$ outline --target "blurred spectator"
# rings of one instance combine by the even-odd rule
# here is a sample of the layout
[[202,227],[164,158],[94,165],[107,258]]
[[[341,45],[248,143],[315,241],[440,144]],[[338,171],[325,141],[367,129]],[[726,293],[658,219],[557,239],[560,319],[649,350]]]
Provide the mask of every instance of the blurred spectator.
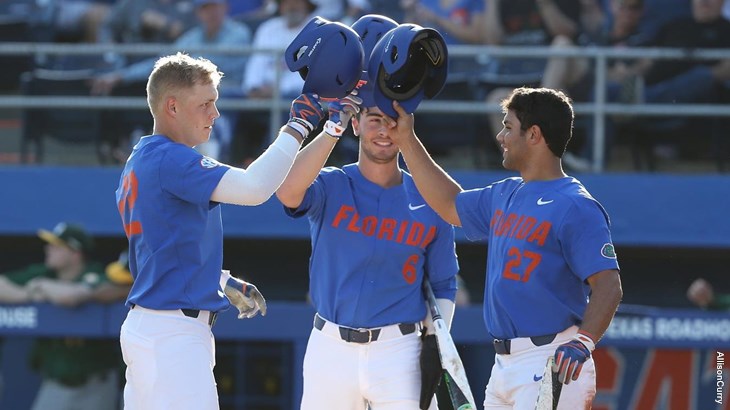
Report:
[[107,17],[111,8],[110,2],[105,0],[50,0],[45,3],[45,7],[52,9],[47,11],[53,17],[52,26],[54,33],[54,37],[56,41],[77,41],[89,43],[93,43],[97,41],[100,28],[103,22]]
[[712,285],[704,279],[700,278],[694,281],[689,287],[687,291],[687,298],[696,305],[704,309],[712,309],[717,310],[730,309],[730,294],[717,294],[715,293]]
[[[644,0],[610,0],[611,16],[601,28],[584,37],[581,45],[591,45],[617,48],[645,46],[649,39],[639,30],[644,12]],[[564,90],[574,101],[592,101],[595,94],[595,69],[594,60],[589,58],[572,58],[552,57],[548,61],[541,84],[544,87]],[[607,100],[614,101],[631,98],[634,94],[636,85],[634,71],[638,68],[636,60],[612,59],[607,62]],[[593,149],[592,139],[586,138],[581,154],[577,156],[569,151],[564,154],[565,165],[576,171],[588,171],[592,168],[589,159]],[[574,44],[567,37],[557,37],[552,46],[570,46]],[[587,135],[592,132],[591,117],[585,127],[576,127],[577,132],[579,128]],[[607,123],[607,146],[610,146],[611,124]]]
[[725,0],[723,6],[723,15],[725,18],[726,19],[730,20],[730,0]]
[[[399,0],[405,12],[403,23],[413,23],[425,27],[430,27],[439,31],[448,45],[481,44],[484,36],[485,8],[485,0],[462,0],[447,2],[436,0]],[[457,57],[449,55],[449,83],[466,81],[468,75],[477,71],[477,64],[473,57]],[[461,89],[457,94],[463,94]]]
[[[546,46],[551,44],[556,37],[561,36],[575,41],[580,31],[581,0],[485,0],[486,16],[484,43],[491,45],[520,46]],[[513,87],[524,85],[537,85],[542,77],[546,63],[545,58],[517,58],[503,59],[489,60],[488,69],[495,83]],[[490,99],[490,103],[500,101],[505,94],[504,89],[498,98]]]
[[[299,73],[289,71],[282,53],[273,53],[269,51],[252,53],[246,65],[243,83],[243,90],[247,97],[253,99],[264,99],[281,98],[292,99],[301,93],[304,82]],[[316,5],[311,0],[278,0],[278,14],[264,21],[256,30],[252,44],[254,48],[259,49],[284,51],[309,20],[315,16]],[[241,146],[234,148],[233,163],[247,165],[250,160],[257,157],[268,144],[265,135],[277,135],[269,130],[269,113],[245,111],[240,114],[236,136],[236,140]],[[278,85],[278,95],[274,94]]]
[[[99,42],[112,42],[125,44],[146,43],[169,43],[175,40],[184,32],[195,24],[193,1],[188,0],[118,0],[114,5],[107,20],[103,24],[99,33]],[[136,56],[127,56],[118,62],[119,66],[145,58]]]
[[[332,21],[338,21],[349,26],[358,18],[362,16],[369,7],[367,0],[311,0],[317,7],[317,14],[320,16]],[[391,0],[395,2],[396,0]]]
[[[686,58],[674,60],[660,60],[642,59],[628,75],[633,76],[637,82],[635,95],[627,102],[642,103],[679,103],[715,103],[722,102],[728,90],[726,85],[730,78],[730,59],[720,60],[698,60]],[[723,0],[692,0],[692,17],[681,19],[665,24],[658,32],[656,37],[648,43],[649,46],[685,49],[730,49],[730,21],[722,16]],[[650,147],[655,155],[673,158],[681,151],[678,146],[683,143],[691,151],[690,145],[698,146],[697,141],[688,140],[684,135],[678,135],[679,139],[671,141],[663,136],[688,127],[710,126],[714,123],[705,119],[692,119],[685,117],[664,117],[659,121],[653,121],[646,117],[639,117],[622,125],[622,129],[628,133],[646,135],[656,135],[662,137],[655,145]]]
[[108,264],[105,269],[105,273],[107,281],[101,283],[94,291],[92,299],[97,302],[108,303],[126,300],[133,282],[133,277],[130,271],[129,264],[128,251],[121,252],[118,259]]
[[[273,54],[269,52],[260,52],[251,55],[245,69],[243,88],[249,98],[264,99],[270,98],[274,95],[277,65],[281,70],[279,84],[279,96],[292,98],[299,94],[304,83],[299,73],[289,71],[282,55]],[[310,0],[278,0],[278,14],[262,23],[256,31],[253,41],[253,47],[257,49],[273,49],[284,50],[304,26],[313,16],[317,6]]]
[[[575,44],[579,35],[581,26],[581,0],[484,0],[486,9],[484,34],[485,43],[491,45],[520,46],[541,46]],[[538,86],[543,76],[547,62],[547,58],[489,58],[483,79],[494,88],[487,94],[486,101],[491,104],[498,104],[510,94],[513,88],[520,86]],[[488,116],[491,131],[494,135],[502,129],[503,113],[495,113]],[[562,162],[569,167],[570,158]]]
[[601,30],[607,26],[611,26],[608,22],[610,21],[608,10],[611,6],[606,6],[606,3],[610,3],[614,0],[580,0],[581,7],[580,20],[581,34],[589,37],[590,38],[596,35],[600,36]]
[[667,23],[680,19],[691,17],[691,0],[644,0],[644,6],[645,10],[643,20],[641,24],[640,32],[646,37],[651,38],[656,36],[658,30]]
[[[228,0],[194,0],[196,16],[198,23],[183,34],[173,43],[180,52],[190,48],[226,46],[247,46],[251,44],[251,32],[247,26],[228,17]],[[247,56],[205,53],[198,52],[190,54],[195,57],[202,56],[212,61],[224,74],[219,87],[219,95],[221,99],[243,97],[242,83]],[[92,81],[92,95],[109,95],[116,85],[138,83],[142,90],[158,57],[153,57],[99,76]],[[215,122],[211,140],[197,148],[206,155],[227,163],[237,115],[238,113],[224,110]],[[126,148],[134,144],[132,140],[132,144],[123,142],[115,145]],[[128,149],[119,155],[121,161],[126,160]]]
[[253,30],[257,28],[259,24],[272,16],[277,10],[277,0],[250,0],[248,1],[234,1],[229,4],[229,14],[234,20],[242,22]]
[[[639,71],[643,76],[645,83],[645,91],[639,98],[645,102],[655,103],[660,102],[716,102],[718,84],[730,79],[730,60],[696,60],[688,59],[659,61],[646,59],[642,61]],[[692,17],[671,22],[663,26],[654,40],[650,42],[649,46],[687,49],[716,48],[730,48],[730,20],[725,19],[722,15],[723,0],[692,0]]]
[[[26,27],[16,27],[11,37],[3,38],[5,33],[0,34],[0,38],[7,41],[59,42],[68,43],[93,43],[97,41],[100,28],[110,12],[112,0],[42,0],[35,1],[25,0],[7,0],[0,2],[0,16],[6,15],[12,20],[22,19]],[[28,59],[31,63],[26,71],[36,67],[47,69],[72,70],[81,69],[104,69],[104,59],[98,55],[83,55],[66,53],[61,55],[40,53],[36,53]],[[5,27],[10,22],[3,17],[2,22]],[[3,61],[17,59],[17,57],[4,57]]]
[[402,23],[412,23],[427,27],[435,28],[441,33],[448,44],[478,44],[482,42],[485,4],[485,0],[464,0],[445,2],[434,0],[400,0],[401,6],[406,12]]
[[405,12],[402,7],[399,0],[366,0],[369,4],[368,13],[384,15],[400,23],[405,21]]
[[[118,376],[117,369],[121,358],[117,340],[84,339],[75,337],[55,338],[38,338],[31,352],[30,364],[40,374],[42,382],[33,405],[32,410],[58,409],[63,410],[111,410],[117,408]],[[60,223],[52,231],[40,230],[38,234],[45,242],[45,264],[38,264],[0,276],[0,303],[21,303],[46,302],[66,307],[73,307],[95,299],[112,300],[100,297],[96,292],[107,279],[100,272],[100,265],[87,259],[93,248],[93,239],[79,226],[64,223]]]

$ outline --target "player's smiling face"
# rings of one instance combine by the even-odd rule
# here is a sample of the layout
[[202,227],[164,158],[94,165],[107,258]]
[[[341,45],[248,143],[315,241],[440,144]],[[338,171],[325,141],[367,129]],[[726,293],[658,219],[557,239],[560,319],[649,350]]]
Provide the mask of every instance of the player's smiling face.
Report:
[[197,84],[178,99],[177,112],[177,120],[186,141],[179,141],[190,146],[195,146],[203,143],[209,140],[213,123],[220,115],[216,105],[218,94],[217,88],[212,84]]
[[497,134],[496,138],[503,153],[503,160],[502,164],[505,169],[518,171],[527,154],[527,148],[525,132],[521,130],[521,123],[515,114],[513,110],[508,110],[504,117],[502,130]]
[[370,107],[362,109],[359,119],[353,118],[353,127],[360,139],[360,156],[377,163],[387,163],[395,160],[399,151],[397,146],[390,138],[389,134],[390,130],[387,124],[384,114],[376,107]]

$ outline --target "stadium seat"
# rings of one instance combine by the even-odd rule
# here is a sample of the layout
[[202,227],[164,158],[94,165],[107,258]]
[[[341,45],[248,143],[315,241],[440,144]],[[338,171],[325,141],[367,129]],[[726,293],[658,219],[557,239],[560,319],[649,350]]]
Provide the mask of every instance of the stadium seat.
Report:
[[[101,164],[106,162],[100,148],[100,111],[96,109],[33,108],[24,110],[22,116],[22,129],[20,150],[22,163],[27,163],[29,159],[29,151],[32,144],[35,149],[35,161],[39,163],[43,162],[43,144],[45,136],[64,142],[82,144],[94,144],[98,159]],[[21,94],[31,96],[89,96],[89,90],[88,80],[93,72],[89,70],[67,71],[56,71],[38,69],[21,75]]]

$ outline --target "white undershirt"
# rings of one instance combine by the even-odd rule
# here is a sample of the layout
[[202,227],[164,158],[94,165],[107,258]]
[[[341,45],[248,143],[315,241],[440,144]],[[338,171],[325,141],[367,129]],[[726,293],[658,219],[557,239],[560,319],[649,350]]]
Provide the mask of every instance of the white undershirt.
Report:
[[286,133],[280,133],[274,142],[246,169],[231,167],[223,176],[211,196],[211,201],[223,203],[242,205],[258,205],[268,200],[280,186],[286,177],[292,165],[300,146],[299,140]]

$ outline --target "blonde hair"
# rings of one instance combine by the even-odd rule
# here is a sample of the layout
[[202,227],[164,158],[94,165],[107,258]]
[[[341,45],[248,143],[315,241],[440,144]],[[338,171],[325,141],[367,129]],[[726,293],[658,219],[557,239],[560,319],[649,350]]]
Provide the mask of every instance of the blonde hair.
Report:
[[202,57],[194,58],[186,54],[178,52],[178,54],[162,57],[157,60],[148,80],[146,88],[148,105],[153,114],[156,108],[167,92],[190,88],[196,85],[212,84],[217,88],[223,75],[214,63]]

